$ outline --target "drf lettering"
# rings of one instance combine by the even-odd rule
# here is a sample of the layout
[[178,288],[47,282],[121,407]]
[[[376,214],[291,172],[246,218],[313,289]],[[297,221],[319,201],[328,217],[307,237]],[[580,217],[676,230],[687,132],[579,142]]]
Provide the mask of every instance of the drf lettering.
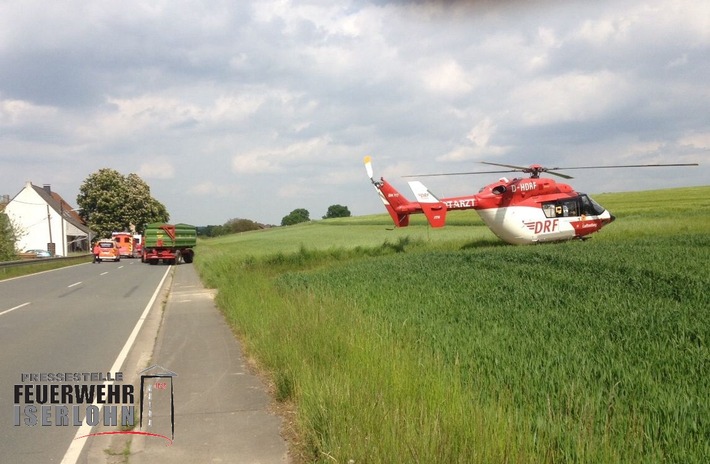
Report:
[[558,230],[558,226],[559,220],[555,219],[551,220],[539,221],[535,222],[534,234],[547,233],[554,232]]

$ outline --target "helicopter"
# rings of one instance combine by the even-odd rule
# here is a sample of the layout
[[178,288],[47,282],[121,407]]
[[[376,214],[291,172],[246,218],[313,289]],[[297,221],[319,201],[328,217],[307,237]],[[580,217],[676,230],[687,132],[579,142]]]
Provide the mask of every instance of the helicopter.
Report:
[[431,228],[437,228],[445,226],[447,211],[474,209],[489,229],[504,242],[517,245],[564,241],[575,239],[583,240],[615,220],[615,216],[586,194],[577,192],[569,185],[541,175],[543,172],[566,180],[574,177],[557,171],[579,169],[660,167],[679,166],[695,166],[699,164],[663,164],[582,166],[562,168],[547,168],[536,163],[527,167],[487,162],[481,164],[508,168],[503,170],[411,175],[406,177],[416,177],[523,172],[530,177],[509,179],[505,177],[485,186],[476,194],[440,199],[418,180],[407,182],[417,201],[410,201],[383,178],[374,180],[371,156],[365,156],[364,163],[369,177],[397,228],[409,226],[409,215],[423,212]]

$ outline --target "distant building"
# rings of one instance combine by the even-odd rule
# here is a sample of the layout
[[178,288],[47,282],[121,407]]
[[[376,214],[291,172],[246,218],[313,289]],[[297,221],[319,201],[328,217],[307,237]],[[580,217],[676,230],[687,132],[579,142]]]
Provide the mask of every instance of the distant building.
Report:
[[50,185],[46,184],[41,188],[28,181],[23,189],[5,205],[5,212],[19,229],[17,248],[21,251],[32,249],[45,249],[54,255],[65,256],[72,251],[89,251],[91,238],[94,234],[82,220],[74,208],[65,201],[59,194],[51,191]]

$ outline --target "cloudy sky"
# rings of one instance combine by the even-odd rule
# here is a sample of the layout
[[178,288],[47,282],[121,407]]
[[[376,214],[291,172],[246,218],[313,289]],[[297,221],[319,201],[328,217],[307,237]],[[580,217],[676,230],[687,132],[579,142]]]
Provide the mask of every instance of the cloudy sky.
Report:
[[[710,3],[695,0],[533,1],[271,1],[221,0],[92,1],[0,0],[0,193],[15,196],[27,180],[39,185],[47,183],[74,205],[82,181],[100,168],[114,168],[123,174],[136,173],[150,185],[152,195],[168,207],[172,221],[201,225],[220,224],[237,217],[275,224],[295,208],[306,208],[316,220],[333,204],[346,205],[354,215],[385,212],[362,167],[362,156],[372,154],[376,175],[383,175],[409,194],[403,174],[482,170],[479,160],[519,165],[574,166],[594,164],[701,163],[700,167],[688,168],[573,171],[572,185],[581,192],[598,193],[710,184]],[[468,194],[497,179],[498,175],[421,179],[441,197]]]

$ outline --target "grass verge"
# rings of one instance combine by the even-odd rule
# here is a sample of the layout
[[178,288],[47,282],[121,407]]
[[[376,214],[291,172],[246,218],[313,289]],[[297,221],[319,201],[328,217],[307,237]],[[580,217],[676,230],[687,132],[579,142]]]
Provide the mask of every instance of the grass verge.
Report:
[[[295,231],[290,242],[286,229],[279,231],[278,244],[253,247],[270,236],[228,239],[206,243],[196,263],[206,284],[219,290],[217,300],[247,348],[274,383],[276,399],[296,405],[302,460],[317,462],[688,462],[705,462],[710,458],[708,380],[710,325],[707,264],[710,260],[708,205],[698,201],[696,190],[663,207],[667,195],[644,195],[648,207],[616,201],[620,219],[589,241],[528,247],[503,246],[474,226],[467,240],[455,230],[435,235],[415,226],[413,235],[390,234],[372,226],[311,224]],[[325,239],[337,228],[344,246]],[[304,245],[304,236],[311,234],[313,247]],[[373,246],[376,236],[386,240]]]

